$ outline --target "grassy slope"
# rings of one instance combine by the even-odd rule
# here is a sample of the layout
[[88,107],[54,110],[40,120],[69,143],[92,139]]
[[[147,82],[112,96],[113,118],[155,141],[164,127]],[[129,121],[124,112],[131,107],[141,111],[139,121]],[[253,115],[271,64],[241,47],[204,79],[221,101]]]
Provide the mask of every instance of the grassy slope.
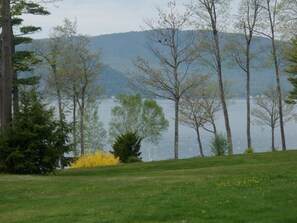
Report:
[[61,222],[65,223],[84,222],[184,222],[222,222],[227,223],[254,222],[265,222],[269,223],[278,222],[297,222],[297,151],[290,151],[286,152],[264,153],[248,155],[238,155],[230,157],[200,158],[175,161],[168,161],[123,165],[112,167],[77,169],[60,172],[57,176],[22,176],[0,175],[0,222],[50,222],[54,223]]

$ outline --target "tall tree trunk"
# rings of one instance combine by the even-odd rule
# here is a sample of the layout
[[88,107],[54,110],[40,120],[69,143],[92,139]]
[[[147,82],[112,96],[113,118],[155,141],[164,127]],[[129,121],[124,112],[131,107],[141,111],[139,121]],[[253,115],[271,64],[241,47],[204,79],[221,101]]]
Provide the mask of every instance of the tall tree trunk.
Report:
[[1,71],[2,77],[2,84],[1,88],[2,92],[1,107],[1,132],[4,134],[10,125],[12,118],[12,63],[11,46],[12,42],[11,25],[10,4],[10,0],[2,0],[2,7],[1,11],[2,17],[2,52],[1,65],[2,73]]
[[286,147],[285,134],[283,116],[282,95],[281,88],[279,70],[279,68],[277,60],[277,55],[275,43],[274,37],[272,40],[272,46],[274,62],[276,78],[276,82],[278,94],[278,102],[279,110],[280,128],[281,138],[282,146],[282,150],[285,151],[286,151]]
[[176,99],[175,104],[175,125],[174,142],[174,158],[177,159],[179,158],[179,150],[178,152],[179,148],[178,149],[179,145],[179,99]]
[[76,122],[77,124],[76,119],[76,97],[74,94],[73,99],[73,115],[72,113],[73,117],[73,149],[75,154],[77,154],[77,135]]
[[[12,73],[12,84],[13,102],[13,113],[15,114],[19,112],[19,93],[18,78],[17,73],[13,68]],[[12,26],[11,28],[12,39],[11,46],[12,54],[13,56],[16,52],[16,48],[15,48],[13,31]]]
[[275,142],[274,138],[275,134],[274,135],[275,128],[273,127],[271,127],[271,147],[272,151],[275,151],[275,147],[274,140]]
[[251,135],[251,120],[250,115],[251,117],[250,102],[250,44],[248,41],[247,45],[246,66],[246,95],[247,113],[247,125],[246,129],[247,135],[247,146],[248,148],[252,148]]
[[85,145],[83,144],[85,144],[84,140],[85,142],[84,131],[84,108],[85,110],[84,106],[84,102],[83,101],[80,109],[80,138],[81,150],[81,154],[82,156],[85,152]]
[[216,27],[213,27],[213,34],[215,43],[216,59],[217,65],[218,77],[220,96],[224,117],[226,131],[227,135],[228,145],[228,151],[229,155],[233,154],[232,136],[231,131],[228,112],[226,101],[225,98],[225,94],[224,90],[222,74],[222,69],[221,58],[219,41],[218,30],[217,32]]
[[276,80],[277,89],[278,93],[278,102],[279,110],[280,128],[282,147],[282,151],[286,151],[285,131],[284,130],[283,112],[282,105],[282,96],[280,80],[279,69],[278,59],[276,46],[275,33],[275,22],[276,12],[275,12],[277,5],[277,0],[275,3],[275,8],[271,9],[269,0],[267,0],[267,6],[271,32],[271,38],[270,36],[271,41],[273,58],[275,70]]
[[199,148],[200,156],[203,157],[204,157],[203,148],[201,140],[199,128],[197,126],[196,128],[197,140]]

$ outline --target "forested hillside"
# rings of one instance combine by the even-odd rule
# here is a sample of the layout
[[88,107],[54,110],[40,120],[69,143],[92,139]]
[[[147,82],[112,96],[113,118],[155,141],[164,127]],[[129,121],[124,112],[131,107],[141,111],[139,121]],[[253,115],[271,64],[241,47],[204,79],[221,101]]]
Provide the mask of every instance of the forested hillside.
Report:
[[[108,97],[114,96],[119,93],[122,92],[128,93],[134,91],[129,88],[129,72],[135,72],[135,68],[132,61],[139,56],[146,58],[158,67],[158,63],[156,59],[145,46],[147,41],[145,32],[130,32],[126,33],[122,33],[105,35],[90,37],[91,42],[90,43],[91,51],[96,52],[100,51],[104,65],[101,76],[102,86],[105,90],[105,95]],[[257,61],[256,68],[252,69],[251,82],[251,95],[260,95],[265,87],[275,85],[275,76],[272,65],[270,67],[268,62],[269,58],[269,52],[265,52]],[[234,95],[238,97],[244,97],[245,93],[245,74],[238,68],[229,64],[227,56],[226,55],[223,70],[223,75],[225,80],[229,80],[232,84],[232,90]],[[262,47],[269,44],[269,39],[257,37],[258,44],[255,47]],[[287,80],[285,73],[282,77],[282,83],[284,91],[288,91],[291,87]],[[195,69],[198,69],[200,74],[204,74],[213,72],[200,65],[197,64]],[[225,39],[231,39],[238,34],[224,34]]]

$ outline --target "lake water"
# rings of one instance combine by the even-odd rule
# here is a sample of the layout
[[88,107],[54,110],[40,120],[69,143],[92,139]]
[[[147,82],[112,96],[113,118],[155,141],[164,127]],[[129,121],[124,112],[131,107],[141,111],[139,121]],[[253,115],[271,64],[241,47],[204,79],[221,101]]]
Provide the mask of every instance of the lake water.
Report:
[[[173,159],[174,155],[174,111],[173,102],[166,100],[158,100],[158,102],[163,108],[164,113],[169,121],[169,126],[168,131],[164,133],[161,142],[156,146],[144,141],[141,147],[142,157],[144,161],[160,160]],[[246,139],[246,101],[243,99],[235,99],[228,109],[233,141],[233,147],[234,153],[243,153],[243,152],[247,146]],[[180,124],[179,135],[179,158],[187,158],[199,156],[196,133],[193,129]],[[255,152],[271,151],[271,129],[267,126],[251,125],[252,139],[252,144]],[[285,129],[287,148],[290,149],[297,149],[297,139],[296,141],[297,134],[296,130],[297,124],[294,120],[292,120],[286,124]],[[100,115],[106,129],[108,130],[108,125],[111,119],[111,108],[117,104],[111,99],[105,99],[100,106]],[[201,137],[205,156],[206,155],[211,155],[209,146],[212,134],[201,129]],[[222,112],[218,113],[217,124],[218,131],[225,133],[224,121]],[[281,144],[279,128],[277,128],[275,132],[275,147],[281,149]],[[107,145],[107,150],[111,150],[111,146]],[[253,102],[250,107],[254,107]]]

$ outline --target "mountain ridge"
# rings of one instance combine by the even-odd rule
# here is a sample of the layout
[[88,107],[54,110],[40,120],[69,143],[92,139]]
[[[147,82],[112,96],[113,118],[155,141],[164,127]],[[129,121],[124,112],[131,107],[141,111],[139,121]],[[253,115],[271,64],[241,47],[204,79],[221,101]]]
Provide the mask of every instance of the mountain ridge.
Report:
[[[105,92],[106,97],[112,97],[119,93],[131,93],[134,91],[128,88],[129,77],[129,73],[135,71],[135,67],[133,65],[133,59],[139,56],[146,58],[151,61],[154,66],[158,66],[158,62],[145,47],[147,40],[145,31],[133,31],[129,32],[102,35],[89,37],[90,41],[90,48],[92,52],[96,52],[100,51],[102,62],[105,66],[102,70],[101,77],[99,82],[106,91]],[[261,94],[264,89],[275,84],[275,76],[273,67],[268,68],[258,69],[252,69],[251,80],[251,95],[253,96]],[[223,71],[223,78],[232,82],[232,89],[237,97],[245,97],[245,74],[238,68],[231,68],[224,64]],[[283,90],[288,92],[291,88],[291,84],[287,81],[287,76],[283,76],[281,78]],[[227,33],[220,33],[225,38],[231,38],[241,34]],[[260,44],[268,43],[269,39],[262,37],[254,37],[259,39]],[[203,67],[205,73],[209,73],[210,71]]]

